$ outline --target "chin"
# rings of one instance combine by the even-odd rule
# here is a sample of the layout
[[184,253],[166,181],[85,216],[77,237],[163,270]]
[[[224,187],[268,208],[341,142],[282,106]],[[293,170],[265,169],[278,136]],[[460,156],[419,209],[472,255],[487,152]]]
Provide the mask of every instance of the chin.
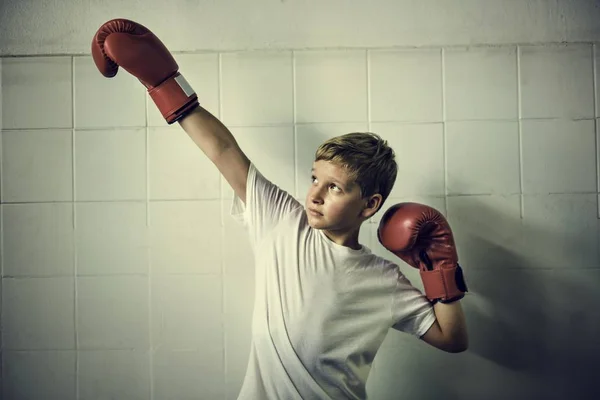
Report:
[[314,229],[322,229],[322,225],[321,221],[316,220],[315,217],[314,217],[309,214],[307,214],[307,220],[310,227]]

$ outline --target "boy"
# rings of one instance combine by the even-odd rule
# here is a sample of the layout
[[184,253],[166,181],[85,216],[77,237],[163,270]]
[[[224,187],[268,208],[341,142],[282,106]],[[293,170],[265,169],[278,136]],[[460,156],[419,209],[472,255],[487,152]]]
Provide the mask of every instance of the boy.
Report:
[[216,118],[199,106],[196,94],[177,71],[178,67],[168,50],[148,29],[132,21],[120,19],[107,22],[97,31],[92,44],[92,56],[103,76],[115,76],[119,65],[134,75],[149,89],[149,93],[168,123],[177,122],[215,165],[234,190],[232,214],[248,228],[256,266],[256,289],[252,328],[252,340],[248,369],[238,399],[366,399],[366,382],[373,359],[390,327],[415,335],[433,346],[449,352],[463,351],[468,347],[465,323],[459,301],[466,292],[449,227],[441,215],[429,207],[412,203],[393,206],[383,217],[377,235],[384,246],[411,265],[421,269],[427,296],[422,295],[400,272],[397,265],[373,254],[358,242],[360,225],[378,211],[389,194],[396,178],[396,165],[393,152],[378,135],[366,133],[352,133],[331,139],[319,147],[313,167],[312,183],[303,206],[290,195],[264,178],[242,151],[228,129]]

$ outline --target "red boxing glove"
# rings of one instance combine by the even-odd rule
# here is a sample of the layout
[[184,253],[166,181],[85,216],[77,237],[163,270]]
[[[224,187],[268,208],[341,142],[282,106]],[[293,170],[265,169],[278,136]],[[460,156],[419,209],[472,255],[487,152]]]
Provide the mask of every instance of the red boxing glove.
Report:
[[148,90],[149,94],[168,124],[174,123],[199,105],[196,93],[178,71],[178,65],[170,53],[164,45],[153,33],[143,26],[132,21],[124,19],[114,19],[102,25],[93,38],[91,48],[94,61],[100,72],[106,77],[114,77],[120,66],[140,80]]
[[383,246],[408,264],[420,270],[420,275],[423,282],[426,296],[432,302],[450,303],[462,299],[467,289],[461,268],[458,262],[458,257],[451,229],[443,215],[433,208],[422,204],[414,203],[399,203],[388,209],[381,219],[378,230],[378,239]]

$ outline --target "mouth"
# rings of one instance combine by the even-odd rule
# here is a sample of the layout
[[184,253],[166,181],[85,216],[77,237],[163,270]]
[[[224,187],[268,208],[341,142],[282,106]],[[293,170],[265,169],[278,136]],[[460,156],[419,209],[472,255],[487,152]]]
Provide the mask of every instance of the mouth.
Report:
[[312,209],[307,209],[307,213],[308,213],[314,216],[322,216],[322,214]]

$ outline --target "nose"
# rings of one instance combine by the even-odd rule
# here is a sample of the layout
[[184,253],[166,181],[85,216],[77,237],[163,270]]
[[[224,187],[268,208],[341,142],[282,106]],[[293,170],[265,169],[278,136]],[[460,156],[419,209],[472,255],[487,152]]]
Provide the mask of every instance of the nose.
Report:
[[309,190],[309,198],[312,203],[319,204],[323,203],[323,187],[322,187],[317,184],[312,184],[312,185]]

